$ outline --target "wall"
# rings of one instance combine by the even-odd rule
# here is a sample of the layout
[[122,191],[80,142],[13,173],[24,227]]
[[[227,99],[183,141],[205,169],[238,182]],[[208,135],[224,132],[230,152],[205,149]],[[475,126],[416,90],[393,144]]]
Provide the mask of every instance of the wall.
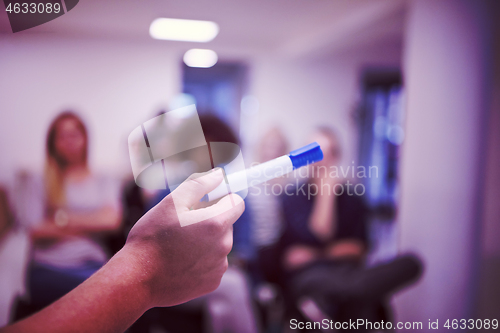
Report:
[[[91,165],[99,170],[127,172],[129,167],[126,139],[132,129],[166,105],[171,97],[181,89],[180,61],[182,54],[168,47],[169,43],[129,43],[103,40],[67,39],[42,35],[23,38],[0,38],[1,51],[0,56],[0,98],[2,110],[0,116],[0,153],[4,158],[0,159],[0,181],[9,179],[18,167],[40,172],[44,158],[44,137],[49,124],[54,115],[66,108],[74,109],[83,115],[91,130]],[[250,66],[249,93],[259,98],[261,107],[257,123],[259,130],[280,123],[291,139],[293,148],[303,144],[313,127],[320,124],[329,124],[338,128],[346,147],[344,162],[348,163],[355,158],[357,133],[350,117],[357,95],[357,78],[363,65],[399,66],[401,51],[399,42],[388,42],[345,51],[332,56],[307,61],[277,58],[264,54],[246,62]],[[263,132],[254,131],[252,136],[257,137]]]
[[19,167],[40,172],[44,159],[44,139],[49,123],[57,113],[67,108],[73,109],[81,114],[90,128],[91,148],[90,162],[96,169],[111,170],[123,166],[128,170],[128,154],[126,140],[131,130],[166,105],[171,96],[180,90],[180,76],[179,55],[160,44],[148,45],[122,43],[103,40],[82,40],[53,38],[44,33],[28,38],[18,36],[0,39],[0,99],[1,103],[0,124],[0,181],[9,177]]
[[483,1],[414,1],[411,5],[406,35],[405,66],[408,105],[407,110],[407,139],[403,147],[402,174],[402,201],[399,219],[401,223],[401,248],[405,251],[414,251],[420,254],[426,266],[425,275],[416,286],[406,291],[396,299],[398,319],[406,321],[422,321],[427,332],[427,320],[439,320],[441,326],[448,319],[471,318],[474,305],[480,252],[479,244],[482,216],[483,178],[486,150],[486,123],[490,86],[488,73],[489,67],[487,35],[484,24],[487,20]]
[[[498,282],[500,279],[500,243],[498,240],[500,236],[500,205],[497,204],[500,197],[500,131],[498,130],[500,127],[500,22],[496,19],[494,22],[492,38],[494,50],[493,51],[493,69],[492,73],[493,79],[492,102],[488,122],[487,155],[485,173],[485,192],[483,206],[483,216],[484,220],[482,225],[481,250],[482,253],[479,284],[480,285],[475,314],[477,318],[496,318],[500,310],[500,286]],[[491,13],[500,13],[500,2],[491,1]]]
[[261,134],[268,128],[274,126],[282,127],[290,139],[292,147],[298,147],[306,142],[308,136],[317,125],[326,125],[334,127],[338,130],[344,147],[343,164],[350,165],[352,160],[357,161],[357,126],[352,117],[360,93],[359,80],[363,68],[372,66],[377,67],[399,67],[401,63],[401,46],[398,40],[393,40],[370,45],[365,45],[341,51],[329,56],[308,60],[272,59],[263,59],[254,63],[250,93],[256,96],[260,102],[259,125],[256,131]]

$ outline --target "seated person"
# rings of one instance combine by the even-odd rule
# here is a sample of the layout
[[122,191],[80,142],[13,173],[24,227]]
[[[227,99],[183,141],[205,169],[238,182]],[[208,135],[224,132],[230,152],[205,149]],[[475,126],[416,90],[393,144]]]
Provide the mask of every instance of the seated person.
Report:
[[[257,324],[251,300],[250,291],[245,267],[254,254],[250,241],[250,214],[246,210],[233,226],[233,249],[229,257],[230,266],[223,276],[219,287],[213,292],[205,296],[174,308],[164,309],[154,309],[149,311],[130,328],[130,332],[145,332],[152,326],[162,324],[170,331],[178,331],[183,332],[187,330],[186,326],[191,325],[190,330],[196,330],[203,326],[207,332],[228,332],[252,333],[257,332]],[[160,190],[155,193],[138,187],[135,183],[131,182],[125,186],[124,201],[124,228],[127,233],[144,213],[163,199],[170,192],[166,190]],[[202,114],[199,118],[207,142],[227,142],[239,144],[239,140],[228,125],[217,117],[209,114]],[[203,325],[196,325],[191,318],[198,319],[191,314],[203,311]],[[189,317],[189,323],[177,322],[184,317]],[[118,248],[124,245],[115,242],[114,246]],[[196,155],[190,157],[196,160]]]
[[[203,196],[218,186],[224,180],[221,170],[214,170],[187,180],[174,190],[175,195],[184,199],[181,206],[175,206],[171,195],[168,196],[141,218],[130,231],[125,246],[99,270],[75,289],[39,312],[21,321],[0,329],[1,333],[22,332],[36,333],[41,332],[123,332],[148,309],[155,307],[165,307],[180,304],[215,290],[228,266],[227,255],[231,251],[232,237],[232,225],[244,211],[244,203],[238,195],[232,194],[226,196],[213,205],[203,209],[193,209]],[[180,218],[199,220],[203,220],[182,228],[179,222]]]
[[[252,266],[253,280],[258,283],[268,282],[273,283],[278,283],[279,275],[279,270],[276,264],[278,251],[276,249],[276,244],[281,235],[283,228],[283,223],[280,197],[272,192],[273,186],[277,188],[283,188],[288,180],[285,176],[275,179],[269,180],[262,184],[249,188],[249,192],[246,199],[248,208],[251,212],[252,220],[251,229],[252,243],[254,244],[256,255]],[[289,153],[287,140],[281,130],[276,126],[265,132],[265,133],[259,141],[256,154],[256,159],[260,164],[287,154]]]
[[308,170],[310,177],[302,188],[289,189],[282,197],[285,230],[280,240],[281,256],[284,283],[290,303],[290,311],[295,312],[298,308],[307,313],[307,302],[312,301],[326,315],[335,320],[344,320],[361,318],[370,319],[377,304],[404,283],[415,277],[420,270],[420,263],[412,257],[402,257],[388,264],[369,269],[363,268],[363,260],[367,252],[368,246],[366,222],[367,218],[367,211],[361,197],[353,193],[352,185],[349,192],[344,184],[340,183],[338,177],[331,177],[331,167],[338,164],[340,156],[340,145],[334,132],[326,128],[320,128],[311,140],[319,143],[324,153],[324,160],[312,166]]
[[29,288],[29,306],[19,308],[17,317],[23,317],[48,305],[72,290],[100,268],[110,258],[101,244],[99,236],[115,230],[120,226],[121,213],[117,186],[105,178],[91,173],[87,164],[88,142],[87,131],[81,119],[72,112],[64,112],[53,121],[48,131],[46,144],[45,197],[45,218],[30,229],[33,245],[33,256],[28,278]]

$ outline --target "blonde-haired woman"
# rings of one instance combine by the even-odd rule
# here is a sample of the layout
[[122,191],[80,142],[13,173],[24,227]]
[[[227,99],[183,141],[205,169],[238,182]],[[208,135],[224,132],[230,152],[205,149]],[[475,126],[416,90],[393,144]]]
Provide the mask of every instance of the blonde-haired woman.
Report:
[[104,234],[119,228],[121,221],[121,210],[119,198],[119,188],[108,179],[91,173],[87,164],[88,148],[88,135],[85,125],[77,115],[71,112],[63,112],[54,119],[49,128],[46,141],[45,196],[45,218],[31,230],[33,242],[33,258],[29,276],[30,304],[37,310],[51,303],[68,292],[82,282],[103,265],[109,259],[98,239]]

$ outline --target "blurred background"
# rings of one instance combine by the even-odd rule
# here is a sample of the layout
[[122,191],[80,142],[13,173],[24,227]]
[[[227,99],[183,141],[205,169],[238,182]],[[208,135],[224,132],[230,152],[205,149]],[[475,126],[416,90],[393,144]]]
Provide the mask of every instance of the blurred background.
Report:
[[[15,296],[25,291],[24,281],[15,272],[20,262],[28,261],[29,240],[12,232],[35,207],[27,207],[19,186],[25,176],[42,174],[45,160],[45,136],[52,119],[63,110],[75,110],[89,127],[89,164],[92,169],[123,181],[131,177],[126,136],[136,127],[159,113],[195,102],[200,115],[213,113],[229,125],[239,138],[246,163],[255,162],[260,139],[271,129],[279,127],[292,149],[302,146],[317,125],[335,126],[343,149],[341,165],[377,165],[380,177],[364,180],[370,213],[371,263],[382,262],[408,251],[418,254],[426,267],[423,277],[391,300],[396,320],[424,322],[424,332],[429,319],[494,318],[500,314],[500,139],[500,7],[498,1],[452,0],[426,1],[366,0],[362,1],[280,0],[229,1],[113,0],[104,1],[82,0],[70,12],[48,23],[13,34],[2,4],[0,15],[0,181],[14,212],[5,220],[0,241],[0,326],[8,322]],[[159,17],[213,21],[220,27],[217,37],[205,43],[153,39],[150,33],[151,23]],[[195,56],[192,64],[184,53],[191,49],[211,49],[217,54]]]

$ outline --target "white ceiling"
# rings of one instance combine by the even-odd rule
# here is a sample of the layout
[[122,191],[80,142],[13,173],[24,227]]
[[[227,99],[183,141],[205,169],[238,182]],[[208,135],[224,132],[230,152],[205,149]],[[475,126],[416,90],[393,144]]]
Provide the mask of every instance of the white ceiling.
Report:
[[[8,24],[6,13],[2,8],[0,12],[0,38],[47,37],[91,38],[151,43],[166,43],[173,48],[200,47],[213,48],[221,55],[256,54],[273,54],[302,57],[330,52],[359,43],[375,42],[382,39],[401,40],[404,26],[404,10],[407,2],[392,0],[197,0],[80,0],[77,6],[67,14],[43,25],[13,35]],[[220,25],[220,34],[210,43],[190,43],[152,40],[148,34],[150,22],[158,17],[212,20]]]

